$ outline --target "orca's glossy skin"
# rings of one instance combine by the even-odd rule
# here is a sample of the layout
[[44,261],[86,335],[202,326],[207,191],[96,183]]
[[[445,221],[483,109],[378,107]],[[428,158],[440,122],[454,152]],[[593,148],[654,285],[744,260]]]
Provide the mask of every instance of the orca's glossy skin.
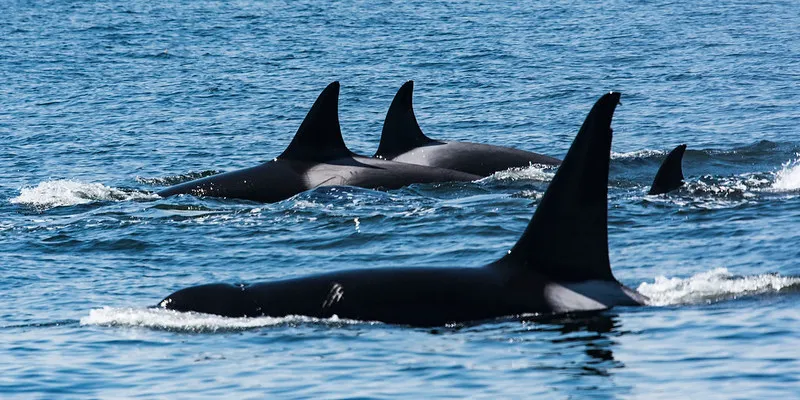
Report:
[[687,146],[686,144],[681,144],[675,148],[670,152],[662,163],[654,179],[654,181],[648,193],[650,195],[666,194],[681,187],[684,183],[684,177],[682,169],[682,159]]
[[335,315],[341,318],[416,326],[440,326],[450,323],[460,323],[527,314],[599,310],[614,306],[639,306],[643,298],[632,290],[612,281],[589,281],[586,290],[575,289],[568,283],[558,283],[536,273],[511,274],[499,267],[457,268],[381,268],[341,271],[298,278],[247,285],[217,284],[201,285],[179,290],[160,302],[159,306],[166,309],[214,314],[230,317],[246,317],[299,315],[320,318],[329,318]]
[[386,117],[378,150],[373,157],[394,161],[456,170],[485,177],[496,172],[512,168],[527,167],[534,164],[545,165],[558,165],[562,162],[555,158],[513,148],[466,142],[440,141],[428,138],[422,131],[417,122],[412,105],[413,81],[408,81],[399,90],[395,96]]
[[441,168],[435,168],[377,159],[356,155],[347,149],[342,138],[338,117],[338,105],[339,83],[334,81],[322,92],[312,107],[286,151],[273,160],[254,167],[211,176],[176,185],[157,192],[160,196],[165,197],[179,194],[244,199],[262,202],[278,202],[315,187],[348,185],[374,189],[394,189],[416,183],[428,183],[452,181],[476,181],[479,176]]
[[515,246],[503,258],[482,267],[422,268],[381,268],[349,270],[248,285],[213,284],[191,287],[177,291],[160,302],[159,307],[172,310],[208,313],[231,317],[241,317],[301,315],[324,318],[335,315],[342,318],[418,326],[435,326],[526,314],[597,310],[617,306],[636,306],[644,303],[644,297],[620,284],[612,275],[608,255],[607,230],[607,189],[611,136],[610,122],[619,99],[619,93],[608,93],[598,100],[581,128],[564,161],[551,182],[526,230]]
[[438,168],[433,168],[376,159],[355,155],[351,155],[324,162],[284,159],[279,158],[254,167],[211,176],[176,185],[158,192],[159,196],[166,197],[179,194],[242,199],[268,203],[280,201],[316,187],[327,186],[355,186],[373,189],[395,189],[415,183],[429,183],[453,181],[473,181],[481,178],[479,176]]

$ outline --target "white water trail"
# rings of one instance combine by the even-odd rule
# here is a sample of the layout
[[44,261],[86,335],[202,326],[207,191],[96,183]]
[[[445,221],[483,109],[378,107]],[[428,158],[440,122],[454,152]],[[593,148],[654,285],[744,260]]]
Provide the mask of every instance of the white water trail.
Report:
[[118,326],[139,327],[194,332],[214,332],[219,331],[242,330],[287,324],[308,323],[318,323],[338,325],[361,324],[374,324],[378,322],[368,322],[340,319],[335,316],[328,319],[321,319],[303,316],[271,317],[241,318],[232,318],[192,312],[181,312],[156,308],[124,308],[105,307],[90,310],[89,315],[80,319],[81,325]]
[[36,187],[27,187],[20,190],[19,196],[10,199],[10,203],[25,205],[37,208],[44,209],[62,206],[69,206],[89,203],[97,201],[123,201],[143,199],[158,199],[158,195],[151,193],[132,191],[126,191],[96,183],[88,183],[71,180],[50,180],[39,183]]
[[734,276],[725,268],[717,268],[710,271],[697,274],[687,278],[669,278],[662,276],[658,277],[651,283],[645,282],[640,284],[637,291],[649,298],[648,305],[661,306],[687,304],[709,303],[741,296],[778,292],[786,288],[800,285],[800,277],[787,277],[770,274],[747,276]]

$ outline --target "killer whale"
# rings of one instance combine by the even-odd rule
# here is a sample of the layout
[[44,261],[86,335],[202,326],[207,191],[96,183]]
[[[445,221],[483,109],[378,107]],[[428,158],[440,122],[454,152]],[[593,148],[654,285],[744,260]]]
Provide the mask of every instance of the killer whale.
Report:
[[559,165],[561,161],[555,158],[531,152],[505,147],[476,143],[434,140],[424,135],[418,123],[412,106],[413,81],[407,81],[397,92],[386,115],[379,145],[374,157],[383,159],[428,166],[452,169],[485,177],[496,172],[516,167],[526,167],[532,164]]
[[647,195],[655,195],[668,193],[682,186],[684,182],[684,177],[682,169],[682,159],[686,149],[686,144],[681,144],[670,151],[657,172],[652,185]]
[[242,199],[269,203],[284,200],[304,191],[321,186],[338,186],[345,185],[369,188],[395,189],[415,183],[428,183],[452,181],[476,181],[479,176],[452,170],[395,162],[357,155],[347,148],[342,137],[338,116],[339,82],[333,82],[324,89],[311,108],[286,150],[275,159],[254,167],[214,175],[172,186],[156,193],[163,197],[181,194]]
[[336,317],[423,327],[469,322],[534,313],[552,313],[599,310],[615,306],[636,306],[644,303],[645,297],[617,282],[611,271],[608,252],[607,211],[607,188],[612,131],[609,126],[620,95],[612,92],[600,97],[588,115],[523,234],[509,252],[496,261],[482,267],[418,268],[379,268],[348,270],[247,285],[216,283],[181,289],[164,298],[156,307],[172,310],[215,314],[230,317],[243,317],[300,315],[322,318]]

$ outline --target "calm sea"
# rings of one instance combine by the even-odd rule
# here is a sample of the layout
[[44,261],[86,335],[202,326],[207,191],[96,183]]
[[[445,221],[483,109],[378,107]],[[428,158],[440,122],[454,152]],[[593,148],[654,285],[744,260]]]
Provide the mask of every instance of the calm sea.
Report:
[[[638,1],[472,2],[428,1],[167,1],[21,1],[0,1],[0,398],[48,398],[646,398],[796,398],[800,392],[800,44],[800,3],[795,1],[657,2]],[[147,309],[175,289],[210,282],[253,282],[346,268],[481,265],[501,256],[519,237],[554,171],[536,168],[504,172],[478,182],[412,186],[391,192],[339,187],[315,190],[276,204],[188,197],[158,198],[152,191],[194,177],[250,166],[272,159],[286,147],[317,94],[331,81],[341,80],[340,117],[346,142],[356,153],[371,154],[376,149],[385,112],[397,88],[409,78],[416,81],[415,106],[422,129],[433,138],[504,145],[562,157],[593,102],[609,89],[624,94],[615,117],[609,212],[610,255],[615,276],[652,299],[649,308],[618,308],[597,314],[496,321],[478,325],[420,329],[357,321],[296,318],[228,319]],[[682,142],[690,146],[684,161],[687,186],[668,196],[645,195],[665,152]]]

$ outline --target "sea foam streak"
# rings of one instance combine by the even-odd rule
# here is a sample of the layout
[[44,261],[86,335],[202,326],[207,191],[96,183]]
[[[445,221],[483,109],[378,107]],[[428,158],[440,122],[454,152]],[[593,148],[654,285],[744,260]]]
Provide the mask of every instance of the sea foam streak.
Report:
[[71,180],[50,180],[40,183],[35,187],[21,188],[19,196],[12,198],[10,203],[26,205],[38,208],[49,208],[61,206],[68,206],[88,203],[96,201],[122,201],[142,199],[158,199],[157,194],[133,191],[126,191],[96,183],[88,183]]
[[653,283],[642,283],[636,290],[649,298],[648,305],[660,306],[686,304],[709,303],[746,295],[753,295],[778,292],[787,288],[800,287],[800,277],[787,277],[769,274],[750,276],[734,276],[725,268],[718,268],[683,279],[679,278],[656,277]]
[[627,152],[611,152],[611,159],[629,159],[646,158],[668,154],[663,150],[655,150],[645,149],[643,150],[639,150]]
[[354,324],[362,324],[366,322],[341,319],[335,316],[329,319],[323,319],[301,316],[273,317],[241,318],[231,318],[214,315],[191,312],[181,312],[156,308],[121,308],[105,307],[91,310],[88,316],[81,318],[80,323],[84,325],[117,326],[142,327],[159,329],[198,332],[207,332],[241,330],[295,323],[324,323],[341,325]]

